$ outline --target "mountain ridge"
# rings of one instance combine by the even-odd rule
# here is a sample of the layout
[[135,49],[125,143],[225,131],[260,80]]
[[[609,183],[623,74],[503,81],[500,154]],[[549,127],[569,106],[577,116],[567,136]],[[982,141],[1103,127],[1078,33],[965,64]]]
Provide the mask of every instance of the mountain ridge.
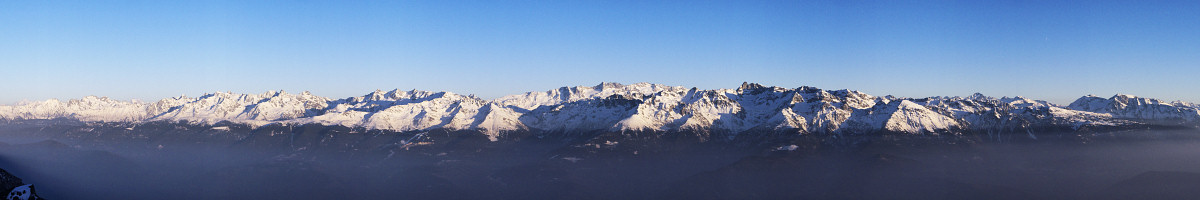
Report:
[[154,102],[124,101],[92,96],[64,101],[54,99],[0,106],[0,119],[6,120],[67,118],[87,122],[120,122],[135,123],[162,121],[212,125],[221,122],[229,122],[257,127],[272,124],[296,125],[317,124],[397,131],[424,131],[437,129],[481,131],[495,142],[503,133],[517,131],[579,132],[596,131],[700,131],[734,135],[754,131],[790,133],[851,134],[886,132],[913,134],[938,134],[972,132],[1016,132],[1041,127],[1053,127],[1075,130],[1087,127],[1115,127],[1144,124],[1181,124],[1194,125],[1200,122],[1200,105],[1178,101],[1170,102],[1121,94],[1106,99],[1092,95],[1084,96],[1067,106],[1021,97],[991,97],[978,93],[969,96],[910,98],[887,96],[879,97],[852,90],[825,90],[805,85],[792,89],[744,82],[739,88],[706,90],[647,83],[623,84],[606,82],[593,86],[562,87],[551,90],[511,95],[489,100],[447,92],[378,90],[363,95],[336,99],[304,93],[294,94],[281,91],[270,91],[259,94],[240,94],[228,92],[208,93],[195,98],[184,96],[162,99]]

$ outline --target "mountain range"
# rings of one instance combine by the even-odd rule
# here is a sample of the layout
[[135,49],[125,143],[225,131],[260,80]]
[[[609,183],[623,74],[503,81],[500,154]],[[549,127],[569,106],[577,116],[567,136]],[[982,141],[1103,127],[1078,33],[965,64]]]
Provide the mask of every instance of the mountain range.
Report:
[[337,99],[312,95],[308,92],[292,93],[273,91],[258,94],[214,93],[193,97],[181,96],[151,102],[114,100],[106,97],[91,96],[64,101],[54,99],[0,106],[0,120],[67,119],[89,122],[143,123],[164,121],[200,125],[212,125],[223,122],[259,127],[267,125],[295,125],[314,124],[406,132],[437,130],[475,130],[496,141],[507,133],[529,131],[562,133],[597,131],[621,131],[660,132],[683,131],[711,133],[731,137],[748,132],[762,132],[788,134],[863,134],[884,133],[907,134],[1017,133],[1041,130],[1100,130],[1150,126],[1175,126],[1194,127],[1200,123],[1200,105],[1178,101],[1172,102],[1121,94],[1106,98],[1091,95],[1085,96],[1066,106],[1020,97],[995,98],[976,93],[970,96],[911,98],[888,96],[875,96],[852,90],[825,90],[813,87],[785,88],[746,83],[735,89],[706,90],[646,83],[629,84],[602,83],[595,86],[562,87],[553,90],[506,96],[491,100],[448,92],[379,90],[360,96]]

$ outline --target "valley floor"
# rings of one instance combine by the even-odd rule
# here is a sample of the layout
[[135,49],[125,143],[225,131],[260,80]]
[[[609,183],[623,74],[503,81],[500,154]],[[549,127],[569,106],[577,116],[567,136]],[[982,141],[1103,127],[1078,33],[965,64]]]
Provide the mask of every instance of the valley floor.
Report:
[[1084,134],[1039,134],[1035,140],[1024,135],[986,136],[802,136],[772,139],[762,143],[702,142],[686,137],[623,137],[609,133],[581,133],[587,140],[527,136],[519,141],[492,142],[481,135],[453,132],[391,133],[332,127],[293,127],[287,132],[267,128],[246,132],[236,127],[226,130],[166,125],[129,130],[119,127],[97,127],[80,124],[43,127],[5,127],[0,135],[0,167],[38,186],[38,194],[49,199],[381,199],[411,198],[426,199],[1145,199],[1200,198],[1192,188],[1200,185],[1200,130],[1125,131]]

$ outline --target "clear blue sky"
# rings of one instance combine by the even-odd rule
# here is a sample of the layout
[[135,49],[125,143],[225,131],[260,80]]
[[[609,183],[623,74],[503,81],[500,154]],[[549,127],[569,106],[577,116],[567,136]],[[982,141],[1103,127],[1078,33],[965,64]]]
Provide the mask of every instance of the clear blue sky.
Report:
[[627,83],[645,82],[698,87],[703,89],[734,88],[744,81],[792,88],[807,85],[830,89],[853,89],[881,96],[966,96],[978,91],[991,96],[1025,96],[1065,104],[1082,95],[1124,93],[1170,100],[1200,101],[1200,1],[761,1],[567,1],[0,1],[0,105],[22,100],[65,99],[94,95],[123,99],[154,100],[184,94],[194,96],[218,90],[257,94],[268,90],[306,91],[335,98],[362,95],[376,89],[414,89],[472,94],[485,98],[578,85],[594,85],[603,81]]

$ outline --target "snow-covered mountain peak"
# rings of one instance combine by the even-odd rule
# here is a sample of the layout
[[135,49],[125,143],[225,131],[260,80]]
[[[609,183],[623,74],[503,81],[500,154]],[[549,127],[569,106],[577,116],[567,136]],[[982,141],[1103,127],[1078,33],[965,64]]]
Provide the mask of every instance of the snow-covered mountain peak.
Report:
[[1134,99],[1139,98],[1135,95],[1125,94],[1116,94],[1110,98],[1119,99]]
[[932,133],[945,130],[959,128],[960,124],[956,120],[933,111],[924,106],[908,100],[901,100],[888,103],[882,113],[887,113],[884,123],[883,129],[889,131],[907,133]]
[[596,90],[602,90],[612,88],[621,88],[626,86],[620,83],[608,82],[601,82],[601,83],[592,87]]
[[1037,100],[1031,99],[1021,96],[1014,97],[1004,97],[998,100],[1017,107],[1059,107],[1061,106],[1041,100]]
[[1180,101],[1181,100],[1177,100],[1169,103],[1171,105],[1181,107],[1187,107],[1200,108],[1200,105],[1195,104],[1195,103]]
[[23,104],[12,106],[0,106],[0,119],[41,119],[64,118],[73,118],[85,121],[106,121],[110,122],[123,121],[135,121],[145,119],[146,113],[143,104],[135,101],[122,101],[111,99],[106,97],[89,96],[79,99],[72,99],[64,102],[57,99],[50,99],[42,101],[27,102]]
[[659,84],[639,83],[628,85],[624,85],[616,83],[602,83],[598,85],[589,87],[582,86],[570,87],[562,87],[558,89],[541,92],[529,92],[519,95],[512,95],[501,97],[492,101],[498,104],[515,107],[524,110],[532,110],[541,106],[562,104],[584,100],[604,98],[615,95],[628,96],[645,96],[664,91],[684,91],[685,89],[679,86],[668,86]]
[[748,91],[746,90],[755,91],[765,89],[766,87],[757,83],[753,83],[743,82],[739,88],[738,89],[739,92]]
[[1067,108],[1076,110],[1110,114],[1119,118],[1149,120],[1181,120],[1195,122],[1200,120],[1200,109],[1181,103],[1166,103],[1160,100],[1151,98],[1144,98],[1126,94],[1118,94],[1106,99],[1092,95],[1082,97],[1070,104]]
[[377,90],[362,96],[344,99],[343,101],[356,103],[369,102],[394,102],[398,103],[427,101],[441,98],[464,99],[476,99],[478,98],[464,96],[448,92],[439,92],[415,90],[404,91],[397,89],[387,91]]
[[969,96],[965,97],[966,99],[977,100],[993,100],[994,98],[977,92]]

